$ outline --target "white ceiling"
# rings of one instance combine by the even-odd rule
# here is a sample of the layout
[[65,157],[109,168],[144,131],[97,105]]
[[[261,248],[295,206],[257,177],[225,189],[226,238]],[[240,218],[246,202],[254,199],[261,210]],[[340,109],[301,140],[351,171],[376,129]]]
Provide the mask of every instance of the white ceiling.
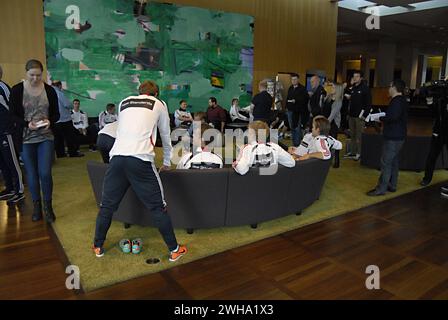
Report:
[[339,7],[342,8],[368,14],[373,14],[381,17],[399,14],[402,14],[420,11],[448,7],[448,0],[437,0],[423,1],[415,0],[411,1],[399,0],[373,0],[369,1],[361,0],[340,0],[338,3]]
[[[369,30],[366,26],[366,19],[369,17],[362,11],[344,8],[340,5],[350,2],[364,3],[368,1],[343,0],[339,1],[338,24],[338,49],[347,46],[353,47],[357,45],[360,46],[377,45],[379,40],[386,40],[396,42],[398,46],[408,45],[424,48],[431,52],[439,50],[444,53],[448,47],[448,0],[443,0],[443,6],[431,9],[407,11],[406,13],[386,15],[379,17],[380,25],[380,30]],[[381,0],[372,0],[375,4],[386,5],[393,7],[399,5],[417,5],[423,1]],[[424,1],[429,3],[438,4],[434,1]]]

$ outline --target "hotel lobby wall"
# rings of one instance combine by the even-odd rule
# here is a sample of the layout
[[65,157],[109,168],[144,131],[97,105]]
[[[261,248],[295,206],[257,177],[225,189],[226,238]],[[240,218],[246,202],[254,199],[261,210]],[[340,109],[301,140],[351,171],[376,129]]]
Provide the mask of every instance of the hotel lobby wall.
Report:
[[[336,49],[337,13],[337,3],[332,3],[328,0],[206,0],[164,0],[158,2],[166,2],[181,5],[186,5],[251,15],[255,17],[254,45],[255,49],[254,64],[254,84],[266,77],[273,77],[279,72],[299,72],[302,76],[300,81],[304,82],[306,70],[311,69],[324,70],[329,77],[333,77],[335,68]],[[2,21],[2,50],[0,50],[0,62],[4,70],[4,80],[12,85],[24,77],[24,63],[31,58],[36,58],[45,63],[45,39],[43,21],[42,0],[22,0],[20,1],[0,1],[0,21]]]

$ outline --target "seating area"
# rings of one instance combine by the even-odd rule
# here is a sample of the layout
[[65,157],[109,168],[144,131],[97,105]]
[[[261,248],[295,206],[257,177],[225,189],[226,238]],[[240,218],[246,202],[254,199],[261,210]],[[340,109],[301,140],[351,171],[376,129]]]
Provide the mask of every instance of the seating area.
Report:
[[[253,168],[244,176],[240,176],[231,168],[204,170],[173,170],[161,172],[160,176],[164,187],[165,198],[168,204],[168,209],[174,227],[187,229],[187,232],[192,233],[194,229],[202,229],[231,226],[251,225],[254,229],[260,223],[293,214],[300,214],[302,210],[308,207],[319,198],[332,161],[312,159],[307,161],[297,162],[294,168],[279,167],[276,175],[260,175],[259,168]],[[128,224],[144,226],[152,226],[151,215],[138,199],[130,186],[113,219]],[[86,165],[97,204],[101,202],[102,187],[107,165],[102,163],[90,161]]]
[[[400,154],[400,162],[399,169],[401,170],[424,171],[427,157],[429,153],[431,142],[431,136],[419,136],[409,135],[406,139]],[[380,169],[381,165],[381,159],[383,138],[381,134],[369,133],[363,133],[362,138],[362,147],[361,151],[362,155],[361,160],[361,165],[372,168]],[[436,163],[436,169],[448,169],[448,152],[444,149],[441,153]]]

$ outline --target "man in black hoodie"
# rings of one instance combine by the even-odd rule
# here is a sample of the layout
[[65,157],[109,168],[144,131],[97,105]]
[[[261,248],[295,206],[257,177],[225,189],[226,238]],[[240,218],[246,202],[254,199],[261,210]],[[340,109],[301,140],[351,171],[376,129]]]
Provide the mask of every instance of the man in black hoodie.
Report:
[[[448,88],[445,83],[444,86],[433,86],[429,87],[431,93],[426,98],[427,105],[432,111],[434,120],[433,131],[429,153],[427,157],[424,177],[420,183],[422,186],[426,186],[430,184],[433,177],[435,166],[441,152],[442,152],[445,146],[448,151],[448,148]],[[443,197],[448,198],[448,186],[442,187],[441,194]]]
[[299,75],[294,72],[291,76],[291,82],[292,84],[288,90],[287,101],[286,105],[287,111],[288,120],[289,124],[292,134],[293,145],[297,148],[300,144],[302,139],[302,128],[307,122],[309,116],[308,103],[309,97],[305,87],[299,83]]
[[399,154],[407,134],[408,103],[406,98],[403,94],[406,86],[403,80],[398,79],[393,81],[389,88],[389,94],[392,98],[386,111],[386,115],[380,118],[383,123],[383,147],[381,161],[381,174],[376,188],[367,193],[368,196],[377,196],[384,195],[386,191],[395,192],[397,188],[399,169]]
[[[319,76],[315,75],[310,80],[312,92],[309,92],[310,100],[309,98],[310,124],[311,124],[314,117],[319,116],[317,115],[322,115],[322,110],[323,102],[327,94],[321,83]],[[311,129],[312,125],[310,125]]]
[[350,142],[350,153],[345,156],[349,158],[353,158],[356,161],[360,159],[361,154],[361,139],[363,130],[365,125],[364,121],[369,113],[371,108],[371,104],[372,100],[370,90],[366,83],[364,82],[361,71],[355,71],[353,75],[353,86],[350,92],[345,96],[349,101],[349,126],[351,138]]

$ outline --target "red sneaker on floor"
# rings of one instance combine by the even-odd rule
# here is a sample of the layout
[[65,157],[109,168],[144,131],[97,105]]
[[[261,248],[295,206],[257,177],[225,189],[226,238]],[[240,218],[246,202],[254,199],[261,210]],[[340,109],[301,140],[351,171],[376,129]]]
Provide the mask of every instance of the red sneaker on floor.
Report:
[[101,247],[96,247],[92,246],[94,247],[92,248],[97,258],[98,257],[102,257],[104,254],[104,249]]
[[181,258],[181,257],[187,253],[187,249],[186,246],[182,245],[179,245],[177,251],[173,252],[170,253],[169,261],[174,262]]

